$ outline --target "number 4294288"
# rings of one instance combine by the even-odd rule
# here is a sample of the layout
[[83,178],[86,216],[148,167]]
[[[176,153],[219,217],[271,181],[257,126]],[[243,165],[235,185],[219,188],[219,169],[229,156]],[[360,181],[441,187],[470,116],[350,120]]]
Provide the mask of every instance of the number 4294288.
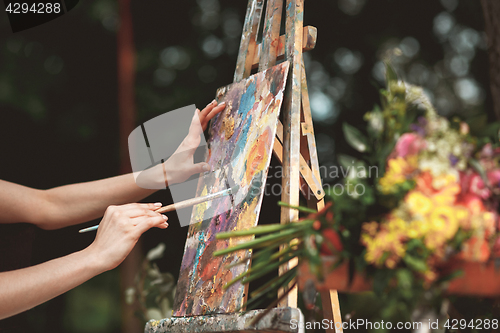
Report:
[[36,14],[49,14],[56,13],[56,14],[61,12],[61,3],[45,3],[41,2],[39,3],[9,3],[6,8],[6,12],[13,14],[31,13]]
[[489,320],[491,319],[472,319],[468,321],[464,319],[448,319],[445,324],[444,327],[451,330],[455,330],[460,329],[462,330],[467,328],[479,330],[484,329],[486,330],[497,329],[499,328],[499,320],[497,319]]

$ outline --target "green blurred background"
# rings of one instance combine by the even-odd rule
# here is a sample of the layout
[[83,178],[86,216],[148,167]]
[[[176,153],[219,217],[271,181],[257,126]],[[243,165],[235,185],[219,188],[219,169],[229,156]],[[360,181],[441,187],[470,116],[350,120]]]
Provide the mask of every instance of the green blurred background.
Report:
[[[326,166],[336,165],[335,154],[341,152],[356,156],[343,140],[341,126],[343,122],[361,126],[363,114],[378,102],[378,91],[384,80],[383,59],[389,57],[401,76],[409,82],[424,86],[440,114],[472,120],[472,131],[494,119],[491,103],[484,25],[480,2],[465,0],[422,0],[418,1],[378,0],[318,0],[305,2],[304,24],[318,27],[317,47],[305,55],[308,80],[320,164]],[[119,156],[117,80],[117,46],[116,37],[119,21],[117,0],[82,0],[73,10],[54,21],[19,33],[12,34],[5,13],[0,14],[0,157],[0,178],[27,186],[44,189],[65,184],[93,180],[116,175],[119,171]],[[167,1],[132,1],[134,41],[137,52],[136,101],[138,124],[168,111],[191,104],[202,107],[213,99],[217,88],[232,82],[246,5],[246,0],[199,0]],[[99,276],[67,293],[28,312],[26,332],[121,332],[119,275],[116,269]],[[37,230],[33,265],[85,248],[92,242],[94,234],[77,234],[78,226],[55,231]],[[156,262],[161,270],[178,275],[187,228],[181,228],[172,214],[168,231],[152,230],[143,235],[143,254],[162,241],[167,245],[164,258]],[[371,298],[341,296],[342,313],[352,317],[369,316],[376,304]],[[275,198],[265,198],[260,223],[274,223],[280,220]],[[166,204],[172,201],[166,190],[145,201],[159,200]],[[322,175],[324,183],[338,182],[326,173]]]

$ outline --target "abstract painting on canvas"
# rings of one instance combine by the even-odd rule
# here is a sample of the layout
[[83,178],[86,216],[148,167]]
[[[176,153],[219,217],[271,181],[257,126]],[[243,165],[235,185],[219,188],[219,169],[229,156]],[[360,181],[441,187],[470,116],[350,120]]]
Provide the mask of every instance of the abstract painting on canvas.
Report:
[[213,119],[209,131],[206,160],[214,171],[199,179],[196,196],[203,196],[238,185],[240,190],[234,195],[221,198],[194,206],[185,247],[174,303],[174,316],[191,316],[218,313],[227,313],[236,311],[245,300],[245,287],[238,282],[225,290],[223,286],[248,268],[248,263],[228,268],[226,267],[247,255],[246,251],[219,257],[212,257],[213,252],[249,239],[216,240],[215,235],[219,232],[225,231],[249,229],[257,224],[269,165],[276,133],[278,118],[284,92],[288,70],[288,61],[263,71],[241,81],[219,89],[217,93],[218,102],[226,101],[226,109]]

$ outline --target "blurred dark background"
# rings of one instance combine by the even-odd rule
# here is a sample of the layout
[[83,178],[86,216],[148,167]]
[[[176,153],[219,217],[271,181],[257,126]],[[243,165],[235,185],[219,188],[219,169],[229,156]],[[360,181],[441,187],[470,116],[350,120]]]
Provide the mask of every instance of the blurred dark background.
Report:
[[[306,55],[306,67],[320,164],[326,166],[336,165],[335,154],[339,152],[354,154],[343,141],[341,127],[343,122],[362,127],[362,115],[378,102],[378,90],[384,82],[383,60],[389,58],[401,76],[411,83],[422,85],[441,114],[469,119],[482,123],[494,119],[489,88],[488,63],[481,5],[478,1],[452,0],[399,1],[395,0],[318,0],[305,2],[304,24],[318,27],[317,47]],[[118,2],[109,0],[81,1],[72,11],[53,21],[22,32],[12,33],[5,12],[0,14],[0,178],[28,186],[41,189],[113,176],[119,173],[119,124],[117,90],[117,48],[116,35],[119,23]],[[194,103],[201,108],[213,99],[217,88],[232,82],[246,5],[246,0],[201,0],[167,1],[132,1],[134,40],[137,53],[136,96],[137,122],[143,122],[165,112]],[[101,275],[67,293],[28,312],[27,332],[120,332],[120,297],[117,269]],[[85,248],[93,241],[94,233],[79,234],[78,226],[56,231],[36,230],[33,265]],[[163,241],[167,246],[165,257],[157,263],[161,269],[178,276],[187,228],[181,228],[172,214],[168,231],[151,230],[142,237],[143,253]],[[277,198],[265,197],[261,216],[263,222],[274,223],[279,220],[279,210],[276,205]],[[364,309],[356,298],[341,297],[342,313],[350,313],[357,307],[358,313]],[[145,201],[159,200],[167,204],[172,201],[167,191],[162,191]],[[322,175],[324,182],[336,182],[327,173]]]

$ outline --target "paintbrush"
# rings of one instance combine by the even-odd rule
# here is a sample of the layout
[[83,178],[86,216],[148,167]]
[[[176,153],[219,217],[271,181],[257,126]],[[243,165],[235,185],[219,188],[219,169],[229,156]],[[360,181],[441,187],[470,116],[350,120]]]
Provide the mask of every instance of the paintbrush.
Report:
[[[232,195],[236,193],[239,189],[239,185],[236,185],[231,188],[205,196],[189,199],[157,209],[155,212],[160,213],[164,213],[174,211],[180,209],[185,208],[208,201],[223,197],[228,195]],[[83,233],[95,230],[99,227],[96,225],[91,227],[79,230],[79,233]],[[232,198],[231,196],[231,201],[234,202]]]

